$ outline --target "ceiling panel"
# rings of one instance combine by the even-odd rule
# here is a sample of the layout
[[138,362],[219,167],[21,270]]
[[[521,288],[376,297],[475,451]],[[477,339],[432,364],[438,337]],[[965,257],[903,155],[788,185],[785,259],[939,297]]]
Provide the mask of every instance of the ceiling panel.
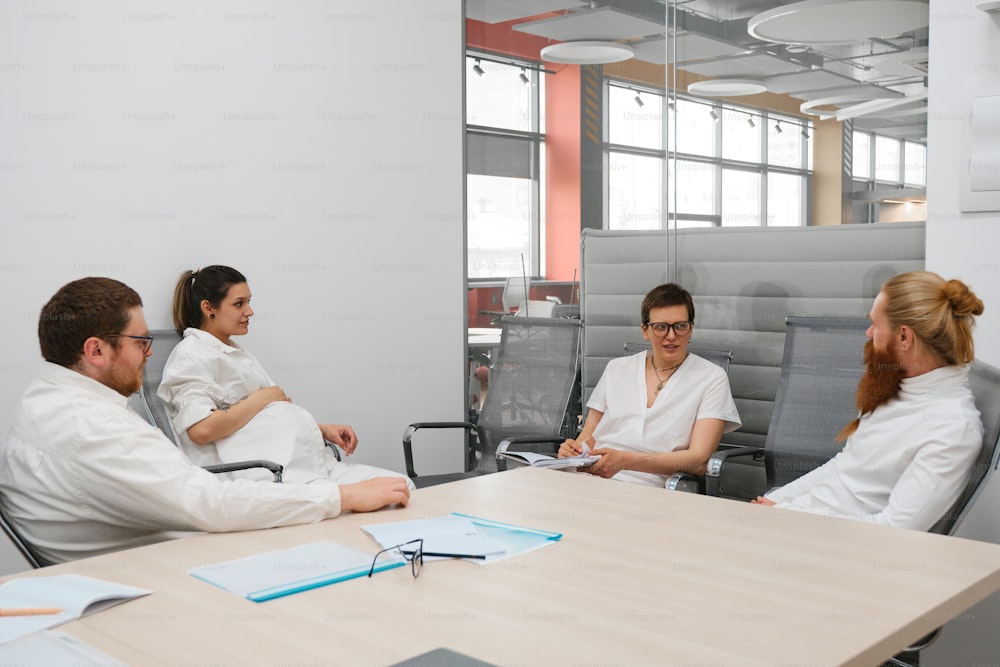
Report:
[[589,4],[580,0],[466,0],[466,17],[472,19],[493,24],[537,15],[549,12],[582,7]]
[[802,70],[800,65],[766,54],[757,54],[748,56],[693,64],[678,64],[678,68],[701,75],[716,78],[768,77]]
[[666,37],[659,37],[646,40],[642,42],[630,44],[636,53],[635,57],[644,61],[661,65],[674,61],[674,53],[676,49],[676,60],[681,63],[743,54],[745,50],[738,46],[716,39],[699,34],[687,32],[679,34],[668,48]]
[[599,8],[568,13],[564,15],[513,26],[515,30],[559,41],[590,40],[633,40],[662,33],[665,29],[663,24],[629,14],[612,7],[599,7]]
[[854,79],[821,69],[815,69],[772,77],[768,78],[765,82],[770,92],[779,93],[794,93],[819,89],[849,86],[857,83]]
[[809,101],[823,98],[834,97],[865,99],[876,99],[902,96],[902,94],[896,91],[872,85],[855,83],[851,85],[833,88],[823,88],[814,90],[788,93],[792,97],[805,101]]

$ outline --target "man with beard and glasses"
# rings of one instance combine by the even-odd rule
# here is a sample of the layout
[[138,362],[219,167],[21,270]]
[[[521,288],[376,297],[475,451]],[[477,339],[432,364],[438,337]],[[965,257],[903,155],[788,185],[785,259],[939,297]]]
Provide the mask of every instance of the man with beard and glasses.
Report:
[[346,511],[369,511],[409,501],[406,478],[379,477],[340,486],[325,479],[291,485],[249,480],[223,480],[190,462],[161,431],[145,422],[127,407],[128,396],[138,391],[153,342],[145,320],[139,295],[123,283],[107,278],[90,277],[64,285],[42,309],[37,329],[44,365],[25,393],[0,448],[0,504],[14,527],[46,562],[62,562],[181,536],[176,531],[228,532],[316,522]]
[[866,372],[859,384],[857,399],[859,417],[845,427],[837,437],[846,441],[844,449],[826,464],[752,502],[765,505],[919,530],[929,530],[957,500],[965,485],[981,446],[983,428],[967,380],[968,365],[974,360],[973,319],[984,311],[983,302],[960,280],[945,280],[932,272],[918,271],[897,275],[886,282],[872,305],[865,354]]

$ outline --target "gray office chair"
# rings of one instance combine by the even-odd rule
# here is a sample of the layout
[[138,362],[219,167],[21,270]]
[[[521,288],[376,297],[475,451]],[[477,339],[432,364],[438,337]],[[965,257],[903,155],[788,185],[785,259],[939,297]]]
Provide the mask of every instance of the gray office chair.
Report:
[[713,496],[728,495],[722,482],[726,462],[736,457],[763,456],[768,489],[784,485],[828,461],[842,449],[843,443],[834,442],[840,430],[858,415],[855,399],[858,383],[864,372],[863,354],[869,320],[861,318],[808,317],[788,316],[786,320],[786,332],[780,378],[764,448],[740,447],[718,451],[710,457],[706,479],[706,493]]
[[[139,392],[136,397],[138,401],[138,408],[134,408],[146,421],[160,429],[176,446],[177,438],[163,402],[157,397],[156,392],[162,379],[165,364],[173,349],[182,338],[174,329],[151,331],[154,338],[151,356],[147,359]],[[206,466],[206,470],[217,474],[257,468],[265,468],[271,472],[276,483],[282,482],[283,466],[274,462],[263,460],[247,461]]]
[[[666,479],[665,488],[669,490],[704,494],[706,487],[705,477],[688,473],[675,473]],[[721,367],[728,375],[733,353],[728,350],[720,350],[690,346],[689,351]],[[647,341],[639,341],[624,343],[624,355],[638,354],[638,352],[651,349],[651,344]],[[728,447],[720,443],[720,447]]]
[[6,550],[0,573],[4,575],[41,567],[48,564],[37,554],[29,543],[22,539],[8,519],[2,504],[0,502],[0,527],[8,539],[10,548]]
[[[976,406],[980,413],[984,431],[981,449],[972,467],[972,473],[961,495],[952,507],[928,532],[945,535],[953,535],[987,484],[992,473],[1000,463],[1000,391],[1000,369],[975,359],[969,371],[969,385],[974,397]],[[942,631],[940,627],[886,663],[903,667],[916,667],[919,663],[919,652],[935,641]]]
[[[503,469],[503,462],[497,462],[496,451],[506,443],[563,442],[564,423],[574,421],[575,417],[567,414],[574,392],[578,390],[578,359],[581,321],[568,319],[504,316],[501,321],[502,329],[500,346],[490,371],[490,387],[476,422],[422,422],[409,424],[402,438],[407,472],[418,488],[495,472]],[[465,429],[467,440],[465,471],[419,477],[414,468],[412,441],[414,434],[420,429],[458,429]]]

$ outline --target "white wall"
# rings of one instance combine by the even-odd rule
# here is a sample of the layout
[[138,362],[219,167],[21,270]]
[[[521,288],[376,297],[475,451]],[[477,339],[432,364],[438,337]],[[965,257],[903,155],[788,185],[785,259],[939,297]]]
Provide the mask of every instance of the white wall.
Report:
[[[927,268],[944,276],[964,279],[984,301],[986,309],[977,326],[977,357],[1000,367],[1000,233],[1000,211],[988,213],[961,213],[957,172],[966,167],[959,149],[961,133],[968,122],[970,109],[964,93],[970,79],[1000,81],[1000,15],[990,15],[976,9],[973,0],[930,0],[930,62],[929,85]],[[1000,595],[995,595],[945,626],[941,638],[922,654],[922,665],[948,667],[995,664],[1000,654]],[[996,473],[958,532],[959,536],[1000,543],[1000,476]]]
[[[362,441],[355,460],[402,470],[401,436],[407,424],[421,419],[464,419],[465,247],[463,228],[463,25],[461,1],[371,3],[365,0],[138,3],[121,0],[97,3],[21,1],[4,3],[0,10],[0,309],[6,315],[0,357],[0,431],[5,431],[17,400],[40,361],[35,330],[40,306],[65,282],[90,274],[120,278],[141,293],[151,328],[170,327],[169,300],[180,271],[218,262],[233,265],[248,276],[257,314],[242,344],[255,353],[279,384],[320,420],[354,424]],[[461,465],[461,437],[438,439],[421,471],[456,469]]]

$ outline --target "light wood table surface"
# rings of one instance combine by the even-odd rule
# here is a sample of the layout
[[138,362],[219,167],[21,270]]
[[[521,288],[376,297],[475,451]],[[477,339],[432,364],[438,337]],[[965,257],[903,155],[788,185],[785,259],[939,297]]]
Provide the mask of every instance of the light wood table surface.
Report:
[[[74,572],[153,589],[154,593],[61,627],[69,633],[132,665],[385,665],[443,646],[499,665],[874,665],[1000,588],[1000,545],[889,528],[594,478],[589,475],[521,468],[414,492],[409,507],[341,517],[312,525],[230,534],[201,535],[35,571],[34,575]],[[198,580],[186,573],[192,567],[324,539],[376,552],[379,547],[358,528],[361,524],[440,516],[454,511],[564,533],[562,540],[549,547],[485,565],[454,561],[427,562],[418,580],[404,567],[262,603],[253,603]]]

